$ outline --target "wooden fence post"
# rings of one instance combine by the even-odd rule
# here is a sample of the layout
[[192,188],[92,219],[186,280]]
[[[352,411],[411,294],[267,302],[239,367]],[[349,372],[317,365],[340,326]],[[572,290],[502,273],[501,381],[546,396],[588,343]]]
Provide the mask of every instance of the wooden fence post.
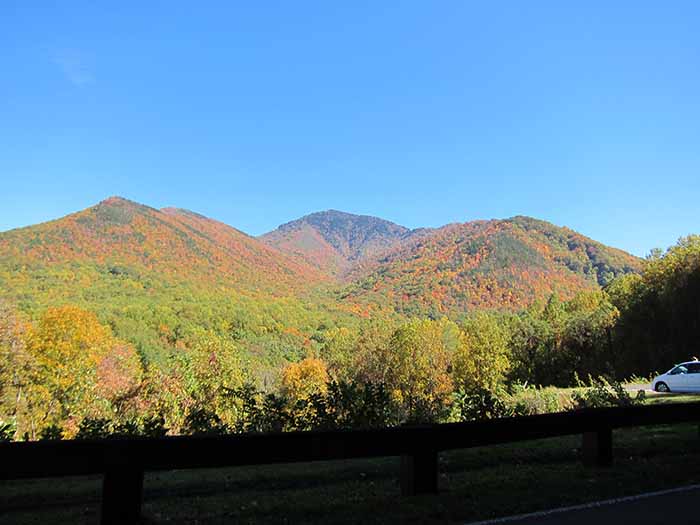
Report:
[[403,496],[409,496],[413,495],[438,492],[438,455],[436,450],[424,450],[408,455],[401,456],[401,491]]
[[119,524],[128,525],[140,523],[143,486],[143,469],[129,461],[119,462],[114,461],[109,463],[104,475],[103,482],[101,517],[101,525],[115,525]]
[[582,440],[582,454],[584,465],[589,466],[611,466],[613,461],[612,438],[612,428],[600,428],[595,431],[587,432],[583,433]]

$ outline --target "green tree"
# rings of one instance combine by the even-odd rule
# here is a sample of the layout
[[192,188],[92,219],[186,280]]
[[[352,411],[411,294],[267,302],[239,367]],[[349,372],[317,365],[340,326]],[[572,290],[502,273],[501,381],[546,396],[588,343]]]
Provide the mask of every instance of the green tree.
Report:
[[469,317],[463,324],[459,346],[454,359],[454,368],[453,377],[458,387],[464,390],[482,390],[495,391],[503,382],[510,368],[510,334],[503,316],[486,312],[479,312]]
[[667,370],[673,363],[685,360],[700,353],[700,310],[698,306],[700,295],[700,236],[692,235],[681,239],[664,253],[656,249],[648,259],[640,278],[630,278],[613,282],[609,287],[610,298],[622,313],[615,329],[615,344],[619,351],[618,368],[621,375],[637,374],[647,375],[654,371]]
[[27,400],[26,395],[27,383],[33,362],[26,349],[25,340],[28,325],[22,321],[8,304],[0,301],[0,422],[4,422],[6,432],[9,436],[9,428],[14,433],[17,428],[17,417],[27,411]]
[[320,355],[323,360],[328,363],[329,372],[333,377],[340,378],[346,378],[351,366],[354,351],[358,338],[356,334],[346,327],[342,327],[332,329],[326,333],[324,343],[320,351]]
[[228,338],[219,337],[212,333],[205,333],[200,335],[193,341],[189,343],[188,348],[180,353],[178,357],[179,374],[182,379],[182,384],[187,395],[191,400],[188,404],[194,409],[205,408],[215,415],[224,425],[231,426],[235,424],[237,416],[237,409],[231,402],[231,398],[227,393],[242,386],[248,379],[236,345]]
[[397,417],[407,422],[434,421],[444,416],[453,388],[452,378],[450,374],[452,359],[459,343],[459,330],[456,324],[446,319],[436,321],[428,320],[412,320],[398,327],[387,341],[381,339],[375,347],[361,346],[362,353],[358,354],[358,380],[364,383],[385,384],[399,410]]

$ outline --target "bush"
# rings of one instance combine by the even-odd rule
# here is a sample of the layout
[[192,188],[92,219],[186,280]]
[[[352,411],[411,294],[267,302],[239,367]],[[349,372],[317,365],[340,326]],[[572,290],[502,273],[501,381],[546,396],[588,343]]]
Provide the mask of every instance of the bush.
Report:
[[468,391],[461,390],[455,393],[452,418],[462,422],[507,417],[515,415],[515,412],[508,402],[507,395],[503,392],[495,392],[483,389],[476,389]]
[[156,415],[152,416],[147,416],[142,419],[141,424],[141,434],[145,437],[162,437],[166,435],[168,430],[166,426],[164,417],[160,415]]
[[227,428],[216,413],[205,408],[196,408],[188,411],[184,423],[184,429],[188,434],[197,435],[222,434],[227,432]]
[[326,392],[322,394],[317,394],[309,398],[309,407],[302,407],[302,413],[311,413],[311,418],[306,422],[309,429],[351,429],[384,427],[399,423],[395,417],[397,410],[386,387],[382,384],[366,383],[343,381],[332,381],[327,384]]
[[327,402],[332,409],[333,423],[333,428],[343,429],[360,428],[373,428],[390,426],[399,422],[395,419],[396,409],[393,403],[389,392],[385,385],[381,383],[339,382],[334,381],[328,384],[327,397]]
[[537,387],[525,384],[515,384],[511,386],[511,403],[515,414],[520,415],[532,415],[565,411],[571,408],[572,404],[571,396],[554,387]]
[[77,434],[76,434],[75,439],[100,439],[108,437],[111,432],[111,421],[106,418],[85,418],[80,422]]
[[620,382],[615,381],[611,383],[602,376],[596,379],[591,379],[591,387],[574,392],[572,398],[574,405],[574,409],[596,408],[609,407],[626,407],[641,404],[645,398],[645,394],[643,390],[638,391],[636,396],[633,398]]
[[137,421],[130,420],[113,424],[110,433],[110,437],[130,437],[137,436],[141,435],[141,430],[139,425]]
[[16,425],[14,421],[9,422],[0,420],[0,442],[6,442],[13,441],[15,437],[16,431]]
[[63,428],[56,424],[52,424],[42,429],[39,435],[39,440],[61,440],[63,437]]
[[[123,438],[140,436],[147,437],[160,437],[165,436],[168,430],[165,426],[165,420],[161,415],[147,416],[141,419],[120,421],[116,422],[106,418],[86,418],[81,421],[75,439],[90,439]],[[40,439],[62,439],[62,431],[61,427],[54,425],[46,428],[42,431]]]
[[306,397],[296,398],[258,391],[254,386],[249,384],[237,389],[231,389],[227,392],[238,408],[238,415],[235,428],[236,432],[273,432],[299,430],[317,430],[383,427],[398,423],[396,415],[396,408],[386,387],[382,384],[333,380],[328,382],[324,389],[320,389]]

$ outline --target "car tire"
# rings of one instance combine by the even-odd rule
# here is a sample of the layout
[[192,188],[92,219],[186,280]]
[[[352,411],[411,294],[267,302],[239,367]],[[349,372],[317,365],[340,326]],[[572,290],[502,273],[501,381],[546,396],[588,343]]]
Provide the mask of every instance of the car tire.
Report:
[[658,382],[655,386],[655,391],[657,392],[666,393],[670,392],[670,388],[668,386],[665,382]]

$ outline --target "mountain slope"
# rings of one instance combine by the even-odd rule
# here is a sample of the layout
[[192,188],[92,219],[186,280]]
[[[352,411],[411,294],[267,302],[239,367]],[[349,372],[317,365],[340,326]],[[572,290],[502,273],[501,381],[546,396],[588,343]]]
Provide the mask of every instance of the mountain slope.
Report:
[[[411,230],[382,219],[333,211],[315,213],[284,225],[259,240],[222,223],[183,209],[169,208],[159,210],[115,196],[85,210],[46,223],[0,233],[0,295],[33,306],[75,300],[91,304],[108,304],[116,292],[124,302],[139,301],[157,308],[158,298],[189,296],[194,302],[237,301],[243,296],[263,306],[278,298],[303,296],[316,308],[368,313],[372,308],[412,315],[460,314],[475,308],[519,309],[556,292],[566,299],[581,290],[598,288],[618,275],[640,270],[642,261],[626,253],[598,243],[571,230],[526,217],[452,224],[436,229]],[[326,292],[331,285],[339,291],[335,298]]]
[[300,258],[331,275],[342,275],[355,265],[384,251],[411,236],[411,230],[391,222],[374,217],[353,214],[332,210],[311,214],[280,226],[279,228],[260,237],[263,242],[285,253]]
[[283,295],[302,288],[302,283],[319,283],[323,278],[316,270],[300,261],[292,259],[270,248],[256,239],[224,224],[184,210],[174,209],[157,210],[119,197],[112,197],[90,208],[50,222],[0,233],[0,265],[18,265],[26,267],[74,265],[83,263],[102,266],[111,274],[130,273],[147,274],[153,278],[169,281],[186,282],[204,287],[215,285],[228,289],[255,293],[264,292],[276,295]]
[[642,260],[619,250],[605,246],[571,230],[526,217],[516,217],[505,220],[477,221],[460,224],[452,224],[412,238],[383,254],[369,269],[356,269],[350,274],[353,281],[342,293],[343,300],[353,303],[372,304],[378,307],[388,306],[402,313],[419,315],[457,313],[476,308],[505,308],[514,310],[526,306],[555,292],[566,298],[581,290],[594,289],[608,282],[617,275],[637,271],[641,268]]

